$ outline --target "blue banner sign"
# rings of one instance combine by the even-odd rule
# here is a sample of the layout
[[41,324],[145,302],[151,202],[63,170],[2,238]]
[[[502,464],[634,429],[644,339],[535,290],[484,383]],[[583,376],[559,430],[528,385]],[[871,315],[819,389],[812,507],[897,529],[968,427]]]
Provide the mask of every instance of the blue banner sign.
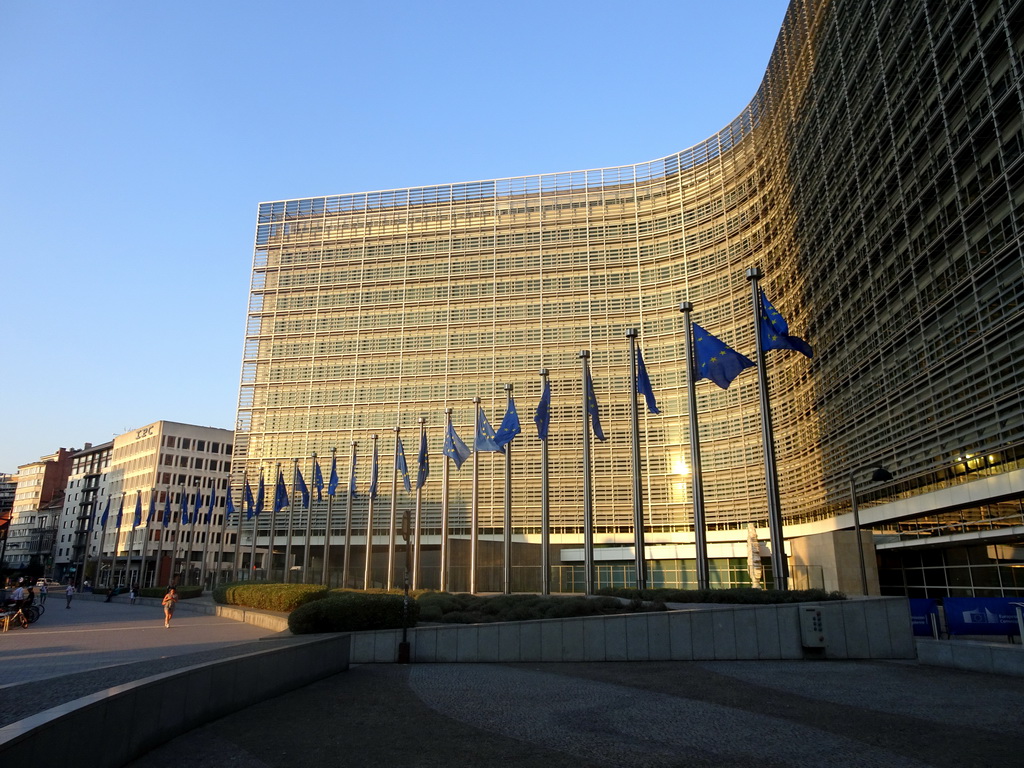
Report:
[[938,627],[939,616],[937,599],[909,599],[912,628],[914,636],[920,636],[933,637],[932,618],[934,616],[935,626]]
[[945,598],[943,602],[947,627],[950,635],[958,634],[965,635],[1020,635],[1020,630],[1017,619],[1016,606],[1024,602],[1023,598]]

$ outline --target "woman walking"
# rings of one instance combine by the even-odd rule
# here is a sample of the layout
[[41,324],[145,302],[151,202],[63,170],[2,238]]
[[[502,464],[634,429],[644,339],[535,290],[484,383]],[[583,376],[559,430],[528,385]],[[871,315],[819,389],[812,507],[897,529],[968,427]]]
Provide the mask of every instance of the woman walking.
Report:
[[170,621],[174,612],[175,605],[178,599],[175,588],[174,586],[170,586],[162,601],[165,615],[165,628],[169,628]]

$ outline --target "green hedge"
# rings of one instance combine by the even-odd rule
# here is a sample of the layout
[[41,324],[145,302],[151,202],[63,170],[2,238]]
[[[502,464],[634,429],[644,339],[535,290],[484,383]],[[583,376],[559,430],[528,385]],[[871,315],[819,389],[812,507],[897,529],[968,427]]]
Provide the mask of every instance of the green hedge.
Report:
[[[289,616],[289,629],[295,634],[361,631],[365,630],[396,629],[403,627],[403,595],[397,594],[344,591],[337,591],[324,598],[297,607]],[[419,614],[419,606],[415,600],[409,599],[408,627],[416,626]]]
[[419,598],[421,621],[452,623],[478,623],[519,621],[628,613],[665,610],[664,604],[658,601],[643,602],[636,599],[625,604],[614,597],[548,596],[525,594],[501,595],[484,597],[463,593],[429,592]]
[[213,591],[213,599],[220,604],[234,605],[278,612],[289,612],[306,603],[323,599],[330,593],[326,586],[319,585],[271,583],[264,583],[247,581],[227,584],[219,586]]
[[798,590],[767,590],[748,588],[696,590],[660,589],[650,589],[642,590],[619,588],[604,588],[598,590],[598,594],[643,601],[659,601],[669,603],[716,603],[739,604],[772,604],[845,600],[846,596],[841,592],[829,592],[820,589]]

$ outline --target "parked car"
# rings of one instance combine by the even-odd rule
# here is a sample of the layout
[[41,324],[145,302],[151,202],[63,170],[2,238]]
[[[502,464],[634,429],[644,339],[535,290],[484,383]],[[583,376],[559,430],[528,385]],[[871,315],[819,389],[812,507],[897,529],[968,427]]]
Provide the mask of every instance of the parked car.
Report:
[[46,585],[48,590],[56,588],[61,588],[64,586],[59,582],[52,580],[43,579],[39,579],[35,584],[36,588]]

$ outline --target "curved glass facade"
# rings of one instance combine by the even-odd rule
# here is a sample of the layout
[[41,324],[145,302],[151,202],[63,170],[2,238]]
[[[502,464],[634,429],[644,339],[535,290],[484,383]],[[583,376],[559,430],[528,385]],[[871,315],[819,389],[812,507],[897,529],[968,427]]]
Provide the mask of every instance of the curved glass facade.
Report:
[[[783,517],[788,524],[825,519],[847,510],[849,472],[877,461],[889,464],[896,479],[883,493],[909,495],[960,480],[965,473],[1016,469],[1024,438],[1023,375],[1015,359],[1024,344],[1024,202],[1024,3],[1016,1],[793,0],[760,89],[744,112],[718,134],[678,155],[623,167],[264,203],[259,208],[235,447],[235,483],[282,463],[289,487],[294,458],[308,481],[314,451],[326,468],[335,447],[343,489],[349,474],[349,445],[357,441],[356,486],[366,491],[371,434],[378,434],[382,480],[374,527],[386,528],[396,425],[412,467],[419,443],[418,418],[425,417],[433,469],[423,494],[424,534],[440,534],[441,465],[446,407],[461,437],[472,443],[475,396],[494,427],[505,410],[504,384],[512,384],[524,432],[513,443],[511,504],[514,533],[524,541],[540,532],[541,450],[531,420],[541,392],[540,367],[549,369],[552,392],[550,456],[552,532],[577,542],[582,531],[581,373],[578,352],[587,349],[607,442],[592,443],[594,526],[598,545],[633,541],[628,328],[636,328],[662,413],[640,417],[647,541],[678,542],[693,527],[681,300],[694,303],[694,320],[741,352],[754,358],[753,312],[746,269],[759,265],[768,298],[815,349],[813,361],[791,352],[767,353]],[[748,370],[726,391],[704,380],[697,385],[704,492],[709,529],[735,530],[768,524],[756,373]],[[503,530],[504,462],[494,453],[480,459],[480,527],[484,535]],[[450,472],[451,534],[467,535],[471,489],[470,465]],[[365,492],[353,505],[353,531],[362,536],[368,508]],[[326,501],[313,503],[315,534],[322,535]],[[338,500],[333,519],[336,538],[344,532],[344,502]],[[409,510],[414,499],[400,488],[398,507]],[[292,525],[306,529],[298,509]]]

